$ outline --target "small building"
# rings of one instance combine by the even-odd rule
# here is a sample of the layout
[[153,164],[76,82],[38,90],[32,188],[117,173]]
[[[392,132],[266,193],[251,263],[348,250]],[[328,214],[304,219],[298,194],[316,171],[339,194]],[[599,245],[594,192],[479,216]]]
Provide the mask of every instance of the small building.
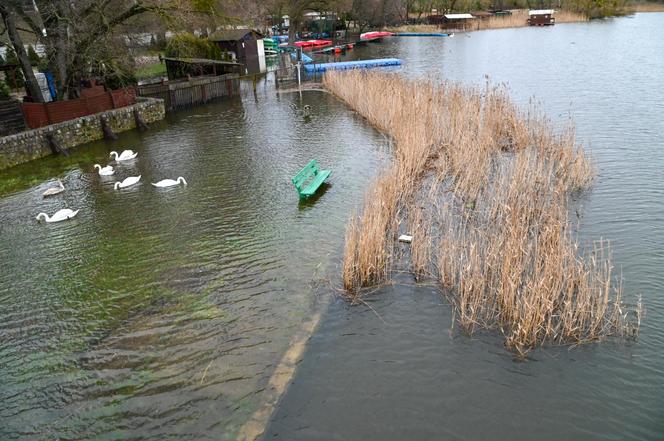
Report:
[[487,19],[491,17],[493,17],[494,14],[490,12],[486,11],[472,11],[470,14],[474,17],[480,19]]
[[527,21],[528,25],[533,26],[546,26],[555,24],[555,17],[553,16],[555,12],[553,9],[546,9],[542,10],[529,10],[529,17]]
[[460,13],[458,14],[444,14],[444,18],[443,22],[447,28],[462,29],[467,29],[472,27],[475,18],[472,14],[468,13]]
[[225,29],[214,33],[208,39],[217,44],[223,52],[229,52],[234,54],[236,61],[244,65],[246,72],[259,72],[261,64],[264,65],[264,53],[262,41],[263,35],[254,30],[248,29]]
[[217,76],[232,73],[239,73],[243,65],[238,63],[219,60],[192,58],[182,58],[162,57],[161,60],[165,61],[168,79],[172,81],[179,79],[203,76]]

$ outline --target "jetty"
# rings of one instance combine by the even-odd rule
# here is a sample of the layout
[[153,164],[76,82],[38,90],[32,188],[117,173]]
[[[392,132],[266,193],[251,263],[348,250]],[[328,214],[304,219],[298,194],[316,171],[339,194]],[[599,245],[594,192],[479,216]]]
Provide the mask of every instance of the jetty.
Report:
[[443,33],[430,33],[408,32],[403,32],[405,33],[400,33],[394,34],[394,36],[399,37],[449,37],[450,35],[451,34]]
[[307,64],[303,66],[307,73],[325,72],[329,70],[343,70],[367,68],[394,66],[398,66],[402,64],[402,60],[395,58],[387,58],[383,59],[375,59],[351,61],[314,64]]

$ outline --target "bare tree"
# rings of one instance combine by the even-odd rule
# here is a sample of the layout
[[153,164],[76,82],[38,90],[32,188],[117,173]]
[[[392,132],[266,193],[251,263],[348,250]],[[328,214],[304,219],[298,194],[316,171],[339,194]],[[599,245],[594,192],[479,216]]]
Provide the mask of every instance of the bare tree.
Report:
[[[3,0],[2,12],[4,21],[6,17],[18,17],[23,25],[34,34],[38,41],[45,45],[50,68],[54,74],[59,99],[66,99],[77,91],[80,79],[93,74],[100,68],[109,68],[122,63],[115,63],[122,58],[121,44],[118,44],[118,31],[133,19],[145,14],[152,14],[170,25],[175,23],[192,22],[202,15],[210,16],[219,13],[220,1],[216,0],[35,0],[37,8],[36,13],[26,13],[22,0]],[[26,87],[33,96],[33,87],[38,87],[30,66],[22,64],[22,69],[26,77]],[[18,55],[24,49],[21,40],[12,39],[12,43]]]

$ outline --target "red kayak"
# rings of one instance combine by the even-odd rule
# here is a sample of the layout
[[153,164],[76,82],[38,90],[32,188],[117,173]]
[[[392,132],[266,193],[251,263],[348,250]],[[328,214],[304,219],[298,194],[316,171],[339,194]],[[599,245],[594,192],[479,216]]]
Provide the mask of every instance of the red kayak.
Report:
[[304,41],[299,41],[292,44],[296,46],[303,48],[307,48],[320,47],[329,45],[333,44],[331,40],[308,40]]
[[374,31],[372,32],[367,32],[360,35],[360,39],[365,41],[369,41],[374,40],[385,37],[395,35],[391,32],[381,31]]

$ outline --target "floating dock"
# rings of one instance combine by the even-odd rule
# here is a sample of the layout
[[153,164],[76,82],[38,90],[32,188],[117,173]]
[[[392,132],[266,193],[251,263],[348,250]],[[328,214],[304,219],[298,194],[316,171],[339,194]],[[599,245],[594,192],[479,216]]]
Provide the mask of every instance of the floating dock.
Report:
[[[302,62],[306,64],[311,63],[315,62],[314,61],[312,58],[303,52],[301,54],[301,58]],[[297,55],[295,52],[291,52],[291,58],[294,63],[297,59]]]
[[395,34],[395,36],[400,37],[447,37],[450,35],[446,33],[423,33],[407,32],[405,33],[399,33]]
[[391,66],[398,66],[402,64],[402,60],[394,58],[389,58],[385,59],[380,59],[362,60],[331,63],[311,64],[304,65],[304,68],[307,73],[322,72],[329,70],[341,70],[356,69],[380,67]]

